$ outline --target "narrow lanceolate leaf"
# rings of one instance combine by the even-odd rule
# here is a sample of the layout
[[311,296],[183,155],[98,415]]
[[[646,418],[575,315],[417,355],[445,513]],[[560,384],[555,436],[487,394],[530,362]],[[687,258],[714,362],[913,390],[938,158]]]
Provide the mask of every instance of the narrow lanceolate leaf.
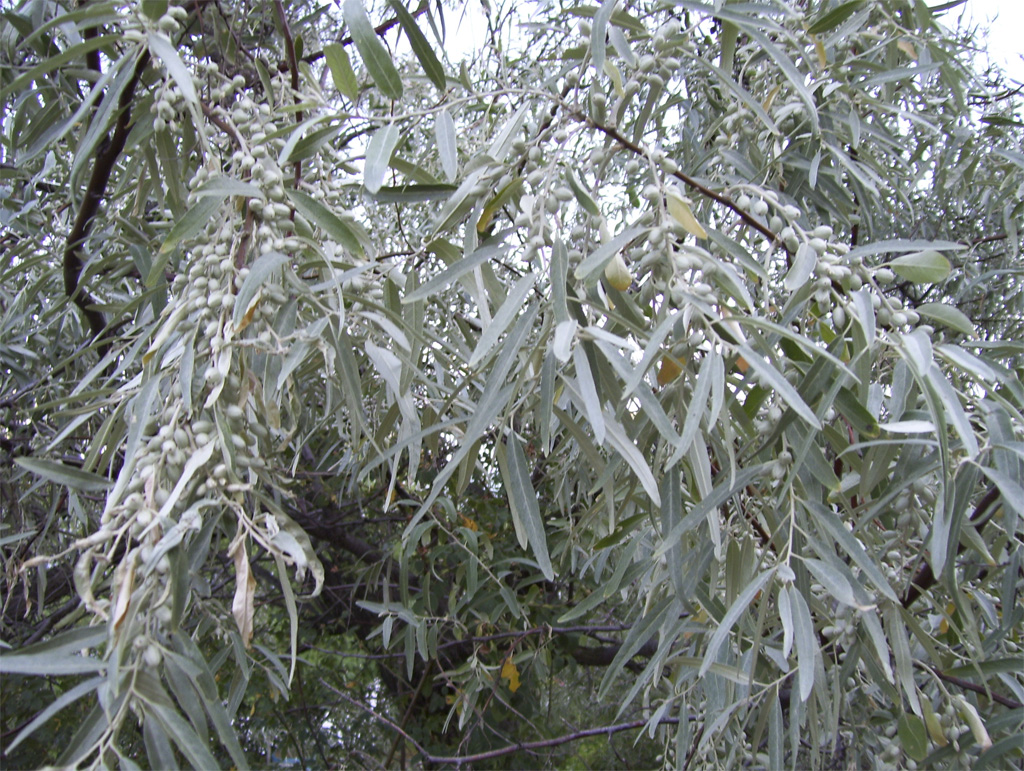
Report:
[[931,302],[915,306],[915,309],[921,316],[944,325],[949,328],[972,337],[977,336],[973,322],[959,309],[945,303]]
[[703,226],[696,218],[687,200],[677,191],[673,189],[666,194],[666,204],[669,214],[691,234],[699,239],[706,240],[708,236],[707,232]]
[[599,73],[603,71],[605,61],[607,28],[609,20],[617,4],[617,0],[604,0],[594,17],[591,34],[591,56],[595,68]]
[[183,62],[171,41],[160,32],[150,32],[148,36],[148,42],[151,53],[162,62],[180,90],[186,101],[193,105],[198,105],[198,99],[191,73]]
[[[655,506],[661,506],[661,497],[655,477],[642,454],[613,415],[606,412],[603,417],[606,434],[610,444],[623,458],[633,471]],[[576,351],[580,351],[581,347],[577,346]]]
[[106,668],[106,661],[86,656],[70,656],[56,657],[41,655],[18,655],[0,655],[0,673],[11,674],[23,674],[53,676],[79,674],[100,671]]
[[233,309],[233,324],[236,330],[244,328],[249,309],[249,305],[268,278],[290,262],[290,258],[281,253],[273,251],[259,256],[252,265],[248,274],[239,289]]
[[364,254],[364,249],[355,229],[349,222],[333,212],[320,202],[303,192],[296,190],[289,190],[288,195],[293,205],[297,211],[322,229],[324,233],[354,254],[361,256]]
[[598,699],[604,698],[608,691],[617,680],[617,676],[639,650],[659,629],[673,611],[678,612],[681,606],[676,598],[667,596],[651,609],[643,618],[633,625],[604,676],[598,690]]
[[898,608],[894,605],[888,605],[885,610],[885,616],[886,628],[896,667],[896,673],[902,688],[915,713],[920,714],[921,710],[918,694],[913,672],[913,659],[908,636]]
[[435,122],[435,132],[442,168],[447,179],[452,182],[458,177],[458,159],[456,129],[454,121],[449,111],[445,108],[438,113]]
[[807,29],[808,33],[815,35],[830,31],[841,24],[855,12],[865,4],[865,0],[847,0],[849,1],[818,15]]
[[818,645],[811,616],[803,596],[794,585],[789,585],[787,590],[793,615],[794,633],[797,652],[798,668],[798,682],[801,701],[806,701],[812,692],[814,683],[815,661]]
[[490,351],[524,305],[525,300],[531,290],[536,279],[536,274],[528,273],[520,279],[510,291],[505,301],[494,316],[481,335],[468,364],[469,368],[475,368]]
[[767,385],[774,389],[793,410],[813,428],[818,429],[821,425],[820,421],[795,388],[785,377],[759,354],[755,353],[749,346],[742,344],[736,347],[747,363],[751,366],[761,379],[762,384]]
[[785,587],[778,595],[778,609],[783,628],[783,646],[782,653],[784,658],[788,659],[792,650],[794,635],[794,624],[792,607],[792,603],[790,599],[789,587]]
[[634,239],[640,236],[647,229],[640,227],[632,227],[620,233],[589,255],[579,264],[574,272],[576,279],[590,283],[594,283],[603,270],[608,261]]
[[252,574],[249,559],[245,545],[246,536],[245,531],[240,529],[233,541],[228,551],[228,557],[233,559],[235,568],[235,592],[232,604],[232,614],[237,624],[242,641],[246,648],[250,647],[254,629],[254,597],[256,585],[256,580]]
[[926,375],[926,381],[933,389],[944,406],[949,419],[960,438],[966,451],[972,458],[977,456],[980,451],[980,447],[972,425],[968,416],[963,407],[960,397],[940,368],[936,365],[932,364]]
[[226,193],[222,192],[211,192],[209,195],[199,198],[195,204],[189,208],[188,212],[171,228],[159,250],[162,255],[170,252],[182,241],[197,235],[208,223],[210,219],[220,206]]
[[371,194],[375,193],[382,187],[392,155],[400,139],[400,131],[397,125],[392,122],[376,131],[368,143],[364,168],[364,185]]
[[595,441],[599,445],[603,445],[606,434],[606,427],[602,409],[596,386],[583,345],[577,345],[573,351],[573,359],[575,366],[577,382],[582,396],[584,411],[591,425]]
[[397,100],[403,96],[403,87],[401,77],[394,65],[391,55],[378,37],[361,0],[344,0],[344,16],[352,37],[367,69],[379,89],[385,96]]
[[727,639],[733,627],[739,619],[746,611],[757,595],[774,575],[774,571],[770,570],[761,573],[754,578],[741,593],[726,612],[710,640],[698,674],[703,677],[717,659],[719,651]]
[[894,259],[890,263],[891,268],[901,277],[913,283],[937,283],[946,279],[951,272],[951,265],[948,259],[940,252],[934,249],[927,249]]
[[532,486],[530,469],[523,449],[518,439],[512,435],[508,440],[509,498],[513,515],[519,518],[540,568],[547,580],[554,580],[554,574],[549,555],[543,521],[536,492]]
[[872,609],[874,605],[866,604],[859,598],[853,586],[847,578],[840,570],[825,562],[812,558],[804,558],[804,563],[817,580],[833,598],[844,604],[866,611]]
[[804,241],[798,248],[791,267],[784,278],[784,287],[790,291],[795,291],[804,285],[810,277],[817,263],[817,254],[811,246]]
[[5,753],[11,753],[20,743],[51,718],[56,713],[80,698],[96,690],[106,679],[102,676],[87,680],[64,692],[40,713],[27,725],[21,730],[16,739],[5,747]]
[[430,44],[417,25],[414,18],[400,0],[389,0],[389,4],[394,10],[414,52],[428,78],[439,90],[444,91],[447,85],[444,69]]
[[55,461],[31,457],[19,457],[14,460],[21,467],[49,481],[77,490],[85,492],[105,490],[111,486],[111,481],[103,477],[70,465]]
[[402,303],[406,304],[421,300],[431,296],[456,280],[494,257],[507,251],[509,247],[499,243],[482,246],[430,279],[402,298]]
[[324,47],[324,55],[334,83],[338,91],[354,103],[358,100],[359,92],[358,81],[354,72],[347,52],[343,46],[335,42]]
[[845,528],[844,524],[835,513],[823,506],[812,502],[804,502],[806,506],[817,524],[830,534],[862,571],[875,587],[893,602],[897,602],[898,598],[885,576],[879,568],[873,556],[867,552],[859,540]]

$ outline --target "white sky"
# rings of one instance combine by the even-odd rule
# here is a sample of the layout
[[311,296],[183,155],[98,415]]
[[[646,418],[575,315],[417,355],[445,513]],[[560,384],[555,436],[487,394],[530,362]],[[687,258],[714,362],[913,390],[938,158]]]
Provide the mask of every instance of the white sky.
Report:
[[[993,60],[1000,65],[1018,82],[1024,82],[1024,4],[1024,0],[968,0],[965,4],[946,13],[941,19],[942,23],[949,28],[956,28],[958,19],[966,26],[980,25],[988,28],[988,48]],[[456,61],[464,55],[457,41],[464,40],[467,52],[480,43],[486,32],[486,26],[479,3],[471,2],[455,14],[450,14],[446,19],[457,32],[450,37],[449,44],[455,43],[453,57]],[[927,0],[928,4],[933,6],[942,4],[946,0]]]
[[[1024,0],[969,0],[964,7],[964,20],[990,27],[989,34],[989,51],[994,61],[1002,65],[1015,81],[1024,82],[1024,12]],[[952,15],[961,13],[959,7],[951,12],[951,18],[944,20],[947,26],[955,26],[955,19]]]

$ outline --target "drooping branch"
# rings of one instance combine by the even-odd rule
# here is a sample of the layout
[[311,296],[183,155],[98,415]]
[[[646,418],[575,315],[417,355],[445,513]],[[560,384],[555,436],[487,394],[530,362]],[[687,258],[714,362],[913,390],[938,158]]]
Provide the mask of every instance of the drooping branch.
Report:
[[[88,237],[115,165],[123,150],[128,136],[131,117],[131,105],[135,89],[149,62],[149,51],[143,51],[139,56],[133,75],[121,94],[118,104],[118,115],[113,132],[107,135],[99,145],[100,151],[96,158],[90,179],[72,229],[68,236],[63,257],[63,271],[65,295],[77,305],[89,325],[92,339],[100,339],[105,332],[106,322],[102,313],[95,309],[96,300],[79,284],[83,265],[82,253],[84,242]],[[105,353],[108,346],[101,342],[100,353]]]

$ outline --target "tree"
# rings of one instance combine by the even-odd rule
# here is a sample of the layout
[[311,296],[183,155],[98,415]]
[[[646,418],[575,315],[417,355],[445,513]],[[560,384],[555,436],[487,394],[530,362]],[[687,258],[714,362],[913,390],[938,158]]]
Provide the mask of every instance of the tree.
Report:
[[486,4],[486,36],[465,55],[457,5],[210,1],[67,4],[27,0],[2,13],[3,195],[0,376],[3,585],[3,742],[6,764],[87,767],[333,765],[574,765],[965,767],[1021,763],[1024,468],[1019,226],[1024,188],[1020,95],[998,71],[977,75],[968,62],[975,35],[943,27],[958,3],[889,0]]

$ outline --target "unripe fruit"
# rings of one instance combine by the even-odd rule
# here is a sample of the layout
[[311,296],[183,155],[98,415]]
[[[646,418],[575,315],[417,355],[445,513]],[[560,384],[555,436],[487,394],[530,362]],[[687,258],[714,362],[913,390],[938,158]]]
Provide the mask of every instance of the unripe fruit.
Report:
[[145,650],[143,656],[143,660],[148,667],[153,668],[159,666],[162,660],[162,654],[159,649],[159,648],[151,644]]

